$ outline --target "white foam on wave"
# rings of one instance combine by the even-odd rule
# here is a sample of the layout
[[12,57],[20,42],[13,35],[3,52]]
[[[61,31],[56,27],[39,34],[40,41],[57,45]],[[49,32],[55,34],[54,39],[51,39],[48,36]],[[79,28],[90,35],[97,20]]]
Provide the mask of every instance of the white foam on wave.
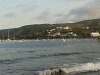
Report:
[[39,71],[33,74],[34,75],[65,75],[70,73],[74,73],[85,72],[92,71],[96,71],[100,70],[100,62],[96,62],[98,63],[90,63],[80,64],[74,65],[71,67],[67,67],[55,69],[42,71]]
[[40,71],[33,73],[33,75],[62,75],[58,72],[60,72],[59,69],[54,69],[50,70]]
[[92,71],[96,71],[100,70],[100,62],[96,63],[88,63],[84,64],[74,65],[73,67],[65,68],[61,68],[62,71],[66,73],[79,72],[83,72]]

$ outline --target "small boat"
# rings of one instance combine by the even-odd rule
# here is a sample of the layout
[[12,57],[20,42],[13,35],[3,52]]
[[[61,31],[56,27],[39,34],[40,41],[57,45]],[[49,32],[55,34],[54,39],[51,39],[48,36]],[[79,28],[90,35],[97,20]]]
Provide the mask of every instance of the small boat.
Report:
[[5,41],[11,41],[11,39],[9,37],[9,29],[8,32],[8,39]]
[[11,39],[7,39],[6,41],[11,41]]
[[24,39],[20,40],[18,41],[20,42],[24,42],[26,40]]
[[66,42],[66,39],[60,39],[64,42]]
[[93,40],[96,42],[100,42],[100,37],[96,38]]

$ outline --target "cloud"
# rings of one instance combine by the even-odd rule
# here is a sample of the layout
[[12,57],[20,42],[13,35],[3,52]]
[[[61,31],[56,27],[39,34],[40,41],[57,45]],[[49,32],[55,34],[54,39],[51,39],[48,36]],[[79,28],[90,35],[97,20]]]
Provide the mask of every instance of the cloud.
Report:
[[54,15],[53,14],[53,18],[52,22],[55,23],[64,23],[69,22],[67,18],[68,15],[65,13],[58,13]]
[[43,12],[36,17],[35,18],[36,20],[45,21],[45,22],[49,20],[50,20],[50,15],[51,15],[49,11],[45,11]]
[[15,8],[22,8],[26,6],[23,4],[24,5],[20,4],[20,5],[16,5]]
[[30,5],[22,4],[23,5],[19,4],[21,5],[17,5],[14,7],[21,10],[21,13],[27,13],[35,11],[37,8],[38,10],[38,6],[34,4]]
[[33,19],[37,21],[35,22],[46,23],[62,23],[75,22],[83,20],[91,19],[100,18],[100,0],[92,0],[88,2],[88,3],[83,6],[76,8],[73,9],[68,12],[70,13],[65,13],[67,12],[65,9],[65,12],[53,12],[49,10],[49,9],[42,12]]
[[46,10],[40,14],[33,19],[37,20],[37,22],[48,23],[64,23],[69,22],[67,18],[68,15],[67,14],[63,12],[59,12],[53,13],[50,11]]
[[86,4],[83,6],[76,8],[73,9],[68,12],[70,13],[66,13],[66,9],[65,12],[57,12],[52,14],[50,11],[46,11],[46,10],[42,13],[36,17],[37,20],[42,22],[55,23],[64,23],[71,22],[75,22],[83,20],[92,19],[100,18],[100,0],[92,0],[90,1]]
[[33,12],[34,11],[39,7],[35,5],[34,6],[26,7],[23,9],[22,8],[22,12],[26,13],[27,12]]
[[26,4],[22,3],[24,4],[19,4],[15,5],[12,9],[9,10],[13,10],[11,11],[16,12],[16,15],[19,16],[32,13],[36,10],[38,9],[38,5],[34,4]]
[[16,17],[16,14],[12,12],[6,14],[2,17],[9,18]]
[[71,21],[75,22],[76,21],[84,20],[89,19],[100,18],[100,0],[95,0],[91,1],[90,3],[88,3],[85,5],[81,7],[74,9],[73,9],[69,12],[68,17],[70,20]]

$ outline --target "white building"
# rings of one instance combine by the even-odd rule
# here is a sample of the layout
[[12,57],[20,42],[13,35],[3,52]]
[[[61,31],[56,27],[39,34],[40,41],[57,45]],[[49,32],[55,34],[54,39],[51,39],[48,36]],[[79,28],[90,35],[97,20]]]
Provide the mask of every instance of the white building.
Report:
[[71,29],[67,26],[62,29]]
[[61,34],[59,32],[55,32],[57,33],[53,33],[53,34],[49,36],[53,36],[53,37]]
[[62,29],[64,27],[55,27],[58,29]]
[[93,37],[99,37],[100,35],[100,33],[98,32],[93,32],[89,34]]

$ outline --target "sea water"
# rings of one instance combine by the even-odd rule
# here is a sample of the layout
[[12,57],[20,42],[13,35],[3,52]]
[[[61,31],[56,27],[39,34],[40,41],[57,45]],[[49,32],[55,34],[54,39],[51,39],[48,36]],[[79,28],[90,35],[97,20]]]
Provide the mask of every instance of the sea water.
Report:
[[48,39],[46,40],[27,40],[20,42],[19,40],[13,41],[1,41],[0,44],[0,75],[99,75],[100,65],[100,42],[95,41],[92,39],[67,39],[64,41],[63,41],[60,39]]

